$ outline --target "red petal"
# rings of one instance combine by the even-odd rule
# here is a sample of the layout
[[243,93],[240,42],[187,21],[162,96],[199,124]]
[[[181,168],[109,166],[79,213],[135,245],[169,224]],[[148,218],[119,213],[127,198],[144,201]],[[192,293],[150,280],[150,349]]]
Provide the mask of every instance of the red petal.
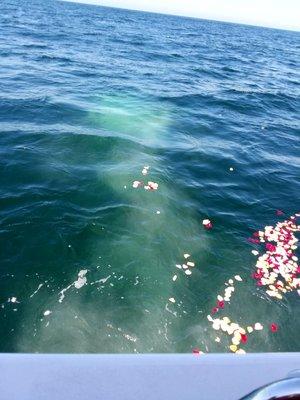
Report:
[[270,326],[270,330],[273,332],[277,332],[278,330],[278,325],[276,323],[272,323]]
[[270,243],[267,243],[266,246],[265,246],[268,251],[275,252],[276,250],[276,246]]
[[218,307],[214,307],[211,312],[213,313],[211,314],[214,314],[218,312],[219,310],[219,308]]
[[241,342],[243,343],[247,343],[248,338],[246,334],[241,334]]
[[212,223],[207,223],[209,224],[204,225],[204,228],[208,230],[212,229],[213,226]]
[[200,349],[199,348],[195,348],[192,350],[193,354],[199,355],[200,353]]
[[259,239],[248,238],[248,240],[250,243],[259,244],[260,243]]
[[224,301],[218,301],[217,303],[218,307],[223,309],[225,304]]

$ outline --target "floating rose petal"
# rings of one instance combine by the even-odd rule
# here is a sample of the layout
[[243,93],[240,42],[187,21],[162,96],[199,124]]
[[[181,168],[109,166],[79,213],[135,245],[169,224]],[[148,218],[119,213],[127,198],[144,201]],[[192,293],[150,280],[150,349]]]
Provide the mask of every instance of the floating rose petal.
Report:
[[200,349],[199,348],[195,348],[192,350],[193,354],[198,355],[202,354],[201,353]]
[[218,301],[217,304],[218,307],[216,308],[220,308],[223,309],[224,307],[224,301],[222,300],[220,301]]
[[241,342],[243,343],[247,343],[248,339],[248,338],[246,334],[241,334]]
[[232,345],[229,346],[230,350],[235,353],[237,350],[237,346],[232,344]]
[[240,343],[240,337],[234,336],[232,339],[232,344],[235,345],[239,345]]
[[202,222],[205,229],[209,230],[212,229],[213,226],[210,220],[208,219],[204,219]]
[[267,243],[265,247],[266,247],[267,250],[271,252],[275,252],[276,250],[276,246],[270,243]]
[[276,215],[279,216],[284,215],[284,212],[281,210],[276,210]]
[[242,279],[239,275],[237,275],[233,278],[235,278],[235,280],[240,281],[241,283]]
[[150,181],[148,183],[148,188],[149,186],[150,190],[157,190],[158,188],[158,184],[154,182]]
[[259,239],[248,238],[248,240],[250,243],[259,244],[260,243]]
[[220,322],[216,320],[214,320],[212,327],[214,330],[220,330]]
[[193,262],[187,262],[187,265],[191,267],[194,267],[195,265],[195,263]]
[[254,328],[256,330],[262,330],[263,328],[263,326],[259,323],[255,323]]
[[214,314],[218,312],[219,310],[219,308],[218,307],[214,307],[211,311],[212,314]]
[[277,332],[278,330],[278,325],[276,323],[272,323],[270,326],[270,330],[273,332]]
[[137,188],[141,186],[143,183],[144,182],[138,181],[134,181],[132,185],[133,188]]

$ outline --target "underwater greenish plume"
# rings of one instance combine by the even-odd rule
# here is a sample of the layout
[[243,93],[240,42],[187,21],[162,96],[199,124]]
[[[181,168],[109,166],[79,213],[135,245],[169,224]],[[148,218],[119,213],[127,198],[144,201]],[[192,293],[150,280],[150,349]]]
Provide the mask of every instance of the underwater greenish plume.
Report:
[[[195,347],[204,352],[228,352],[230,342],[223,332],[215,332],[207,318],[229,279],[241,275],[231,299],[219,313],[244,326],[260,322],[266,327],[252,335],[244,347],[247,352],[299,351],[299,297],[296,290],[279,299],[271,299],[252,277],[257,259],[251,251],[260,247],[246,239],[254,233],[299,211],[299,85],[296,67],[299,62],[299,33],[54,1],[10,0],[0,5],[0,191],[0,352],[140,353],[157,352],[190,353]],[[212,221],[212,229],[204,229],[203,219]],[[268,325],[276,323],[279,332],[270,332]],[[189,262],[196,265],[186,269],[181,266]]]

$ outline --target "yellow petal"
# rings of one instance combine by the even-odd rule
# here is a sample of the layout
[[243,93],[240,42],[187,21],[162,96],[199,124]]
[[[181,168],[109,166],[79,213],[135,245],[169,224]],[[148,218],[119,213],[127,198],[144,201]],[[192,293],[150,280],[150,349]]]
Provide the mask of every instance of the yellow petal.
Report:
[[235,353],[237,350],[237,346],[235,345],[230,345],[229,347],[231,351]]

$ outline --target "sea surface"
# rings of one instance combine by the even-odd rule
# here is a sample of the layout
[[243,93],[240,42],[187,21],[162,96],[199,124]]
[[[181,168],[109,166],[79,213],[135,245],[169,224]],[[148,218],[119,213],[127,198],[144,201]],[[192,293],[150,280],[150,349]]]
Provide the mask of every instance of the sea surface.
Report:
[[[241,276],[231,300],[220,313],[243,326],[260,322],[265,328],[253,334],[244,348],[248,352],[300,351],[300,298],[296,291],[274,301],[251,278],[257,258],[250,252],[258,247],[247,240],[254,232],[299,211],[300,175],[299,115],[300,107],[300,33],[48,0],[2,0],[0,8],[0,352],[191,353],[196,347],[204,352],[229,352],[226,334],[214,331],[207,319],[226,281],[236,275]],[[175,266],[184,262],[185,252],[196,265],[189,276]],[[205,231],[201,221],[209,218],[214,228]],[[145,190],[148,180],[159,184],[157,190]],[[268,328],[269,323],[276,323],[279,328],[275,335]],[[143,185],[133,189],[133,181],[144,181]],[[147,175],[141,173],[145,166],[149,167]],[[276,210],[283,210],[284,216],[278,216]]]

